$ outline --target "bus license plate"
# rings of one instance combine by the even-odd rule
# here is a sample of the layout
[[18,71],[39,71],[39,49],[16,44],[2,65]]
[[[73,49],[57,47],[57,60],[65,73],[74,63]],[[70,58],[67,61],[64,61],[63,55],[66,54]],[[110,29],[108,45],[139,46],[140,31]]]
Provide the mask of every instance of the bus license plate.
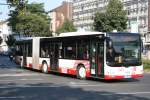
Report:
[[131,75],[125,75],[125,78],[131,78]]
[[131,73],[129,69],[128,68],[125,72],[125,78],[131,78]]

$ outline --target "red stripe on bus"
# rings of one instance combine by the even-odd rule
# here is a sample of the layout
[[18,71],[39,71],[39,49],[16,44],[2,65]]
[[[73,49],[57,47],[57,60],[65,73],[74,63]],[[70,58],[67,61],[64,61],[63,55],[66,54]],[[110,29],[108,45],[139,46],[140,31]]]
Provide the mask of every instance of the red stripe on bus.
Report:
[[66,68],[68,67],[64,68],[59,67],[58,72],[66,74],[76,75],[75,72],[76,74],[76,70],[72,69],[68,69]]
[[[104,79],[108,80],[113,79],[122,79],[126,77],[124,76],[112,75],[105,75]],[[135,75],[131,75],[130,79],[131,78],[138,78],[143,77],[143,74],[137,74]]]
[[120,76],[116,75],[118,76],[114,75],[105,75],[104,78],[105,80],[118,79],[124,78],[124,76]]
[[29,64],[29,68],[32,68],[32,64],[30,62]]
[[132,78],[138,78],[143,77],[143,74],[135,74],[137,75],[132,75]]
[[[77,75],[77,73],[76,69],[64,69],[59,67],[58,72],[66,74],[75,75]],[[90,70],[86,70],[86,77],[90,77],[91,73],[90,75]]]
[[74,69],[69,69],[68,68],[67,73],[72,75],[76,75],[76,70]]
[[48,67],[48,71],[52,70],[51,69],[49,64]]
[[58,71],[58,72],[62,73],[62,70],[59,66]]
[[86,70],[86,77],[90,77],[91,75],[90,70]]

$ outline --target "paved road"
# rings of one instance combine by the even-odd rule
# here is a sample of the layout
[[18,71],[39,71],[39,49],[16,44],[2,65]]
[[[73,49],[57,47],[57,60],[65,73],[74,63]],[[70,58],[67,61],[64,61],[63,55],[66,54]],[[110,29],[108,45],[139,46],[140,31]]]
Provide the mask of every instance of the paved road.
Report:
[[136,80],[135,79],[129,80],[111,81],[107,82],[102,80],[93,80],[95,79],[81,80],[77,79],[74,77],[61,75],[51,74],[45,74],[38,72],[25,69],[21,69],[17,67],[14,63],[9,61],[10,60],[6,57],[0,56],[0,100],[150,100],[150,74],[145,74],[143,78]]

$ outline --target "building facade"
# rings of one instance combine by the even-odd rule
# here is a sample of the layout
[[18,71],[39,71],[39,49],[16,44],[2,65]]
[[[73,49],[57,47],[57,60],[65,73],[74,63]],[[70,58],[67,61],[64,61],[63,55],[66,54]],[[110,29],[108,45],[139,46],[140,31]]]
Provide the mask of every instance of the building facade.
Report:
[[[140,33],[143,39],[144,45],[145,54],[146,56],[144,57],[150,59],[150,0],[121,0],[124,6],[124,10],[128,11],[127,12],[128,21],[127,24],[127,30],[125,31],[132,32],[136,32]],[[108,4],[109,0],[73,0],[73,19],[75,27],[79,29],[83,29],[85,30],[92,31],[93,29],[93,18],[96,12],[105,12],[106,8],[106,7]]]
[[50,25],[50,30],[55,33],[57,30],[58,29],[60,28],[66,19],[71,20],[72,20],[72,3],[70,2],[65,1],[61,3],[63,4],[62,5],[48,12],[50,13],[47,15],[49,15],[51,20]]
[[6,21],[0,21],[0,36],[2,39],[2,43],[0,45],[0,53],[5,53],[8,49],[8,47],[5,41],[7,40],[7,36],[10,34],[12,34],[11,28],[7,25],[9,23]]
[[144,46],[146,58],[150,59],[150,0],[148,0],[148,31],[145,35],[145,39]]
[[[109,0],[73,0],[73,17],[74,25],[78,28],[84,28],[86,30],[92,30],[93,28],[93,19],[94,15],[97,11],[104,12],[106,7],[108,4]],[[128,23],[128,26],[127,31],[132,32],[132,31],[137,32],[138,32],[144,35],[148,30],[148,0],[120,0],[123,2],[124,6],[124,10],[128,11],[127,12],[128,20],[129,18],[127,25]]]

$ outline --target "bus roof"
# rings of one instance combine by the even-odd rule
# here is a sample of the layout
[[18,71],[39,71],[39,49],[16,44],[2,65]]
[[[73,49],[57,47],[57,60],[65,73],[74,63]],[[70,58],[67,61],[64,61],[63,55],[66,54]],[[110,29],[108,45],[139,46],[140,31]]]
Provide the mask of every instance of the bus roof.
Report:
[[63,37],[76,36],[89,35],[93,35],[104,34],[106,33],[100,32],[70,32],[66,33],[62,33],[57,37]]
[[84,32],[80,31],[82,32],[72,32],[62,33],[58,36],[52,37],[23,37],[16,40],[19,42],[27,41],[31,41],[31,40],[36,38],[37,39],[55,39],[59,38],[59,39],[64,37],[65,39],[65,37],[69,38],[70,36],[70,38],[77,37],[81,37],[79,36],[83,37],[87,37],[91,36],[100,35],[109,36],[110,34],[113,35],[121,35],[122,34],[127,35],[140,35],[138,33],[134,33],[134,34],[133,33],[125,32],[106,32],[108,33],[102,32],[92,32],[82,31]]

